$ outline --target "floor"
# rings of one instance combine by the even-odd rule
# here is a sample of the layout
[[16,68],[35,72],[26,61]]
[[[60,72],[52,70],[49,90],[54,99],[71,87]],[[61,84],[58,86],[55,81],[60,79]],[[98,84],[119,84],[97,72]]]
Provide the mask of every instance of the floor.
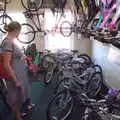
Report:
[[[51,83],[47,85],[44,84],[44,75],[42,78],[40,82],[32,83],[31,88],[31,101],[36,104],[35,108],[34,108],[30,111],[29,115],[24,118],[24,120],[47,120],[46,113],[46,111],[48,104],[52,98],[53,97],[53,93],[55,86],[56,76],[56,74],[53,78]],[[72,112],[67,120],[71,120],[75,119],[76,120],[80,120],[81,117],[84,111],[84,106],[79,104],[79,101],[76,100],[75,103],[74,108]],[[3,116],[5,117],[1,119],[3,120],[12,120],[11,115],[11,111],[6,109],[5,108],[2,104],[0,111],[2,111],[2,116]]]

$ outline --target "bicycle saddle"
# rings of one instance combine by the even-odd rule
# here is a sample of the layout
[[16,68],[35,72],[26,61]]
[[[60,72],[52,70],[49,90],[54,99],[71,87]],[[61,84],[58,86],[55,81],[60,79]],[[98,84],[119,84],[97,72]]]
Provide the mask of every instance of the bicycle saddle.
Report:
[[79,51],[77,50],[71,50],[71,52],[76,53]]
[[117,37],[118,31],[116,30],[112,30],[114,31],[110,31],[110,34],[115,37],[116,35]]

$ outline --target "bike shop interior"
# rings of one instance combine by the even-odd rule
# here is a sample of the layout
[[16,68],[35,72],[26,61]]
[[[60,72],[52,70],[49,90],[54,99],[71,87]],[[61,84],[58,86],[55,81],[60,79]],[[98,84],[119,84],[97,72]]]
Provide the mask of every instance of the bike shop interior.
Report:
[[[22,120],[70,120],[120,120],[120,106],[119,104],[120,96],[119,92],[120,88],[120,73],[120,64],[119,60],[120,56],[120,39],[120,31],[119,33],[120,25],[120,4],[119,0],[0,0],[0,69],[2,64],[1,60],[4,55],[2,51],[2,44],[4,39],[8,34],[5,30],[5,25],[9,25],[13,21],[18,21],[21,25],[21,29],[19,37],[14,39],[14,43],[17,44],[24,55],[27,62],[27,74],[31,82],[30,87],[31,101],[36,105],[33,109],[29,111],[27,115],[21,117]],[[13,118],[12,112],[11,108],[7,102],[8,90],[7,81],[1,74],[1,68],[0,71],[0,120],[12,120]],[[34,59],[28,55],[26,51],[32,46],[35,42],[38,56]],[[35,61],[37,61],[37,66],[34,65]],[[34,71],[37,73],[34,75]]]

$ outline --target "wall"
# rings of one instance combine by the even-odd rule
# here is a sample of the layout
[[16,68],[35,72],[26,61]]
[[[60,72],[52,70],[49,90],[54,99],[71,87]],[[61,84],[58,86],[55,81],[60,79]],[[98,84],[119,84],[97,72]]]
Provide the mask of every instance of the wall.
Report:
[[[78,49],[80,53],[85,53],[90,55],[91,53],[91,45],[90,47],[91,43],[89,40],[90,39],[87,39],[77,40],[76,37],[72,39],[74,39],[74,49]],[[8,3],[7,9],[8,11],[23,12],[24,10],[23,6],[22,8],[21,0],[12,0],[12,1],[9,5]],[[35,41],[36,43],[37,41],[37,46],[39,50],[40,51],[44,51],[45,41],[43,36],[39,34],[37,34]],[[68,0],[66,8],[69,8],[69,6],[73,5],[73,0]]]
[[92,46],[90,39],[88,38],[83,38],[80,40],[79,41],[76,37],[74,41],[74,48],[79,50],[80,53],[84,53],[90,55],[91,57],[91,53],[92,49],[91,51],[91,44]]
[[[92,53],[93,61],[94,59],[96,63],[100,64],[103,70],[103,74],[104,76],[105,82],[107,82],[109,86],[114,87],[112,88],[120,89],[120,66],[116,64],[114,63],[116,62],[114,62],[117,57],[115,58],[116,57],[111,58],[113,59],[113,61],[109,59],[108,58],[108,54],[109,56],[111,52],[110,48],[112,48],[114,51],[114,48],[110,46],[105,46],[99,42],[98,42],[93,39],[91,40],[93,40],[92,43]],[[115,52],[111,54],[111,57],[116,55],[119,52],[120,54],[120,51],[116,50],[115,48],[116,54]],[[116,60],[119,61],[119,59]]]
[[21,12],[22,11],[23,13],[24,9],[21,3],[21,0],[12,0],[11,3],[10,2],[7,6],[7,10],[14,11],[18,12],[16,11],[20,12],[19,11]]

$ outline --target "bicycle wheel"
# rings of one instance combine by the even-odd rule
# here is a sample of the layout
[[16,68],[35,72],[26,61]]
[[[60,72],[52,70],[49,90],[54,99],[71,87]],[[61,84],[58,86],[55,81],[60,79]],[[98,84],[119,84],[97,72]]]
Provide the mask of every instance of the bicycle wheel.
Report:
[[61,23],[60,28],[60,33],[65,37],[69,37],[72,33],[72,25],[67,21],[65,21]]
[[2,33],[6,33],[6,31],[4,29],[4,25],[7,24],[8,25],[12,20],[12,18],[6,14],[5,15],[1,15],[0,18],[0,30]]
[[[21,35],[18,40],[22,43],[27,44],[31,43],[35,38],[35,31],[33,27],[29,24],[25,23],[22,24],[21,33],[20,32]],[[20,39],[20,37],[23,38],[21,36],[25,37],[25,39]]]
[[51,81],[54,71],[54,63],[53,63],[49,65],[45,74],[44,80],[45,84],[47,84]]
[[83,57],[88,61],[92,61],[90,57],[86,54],[81,54],[77,56],[79,57],[77,58],[82,58],[80,57],[84,58]]
[[103,76],[101,72],[95,72],[91,77],[88,84],[87,95],[92,98],[96,96],[101,88],[103,81]]
[[[52,100],[49,104],[47,110],[47,120],[65,120],[70,114],[73,108],[74,102],[72,96],[70,100],[70,97],[67,96],[70,95],[67,90],[64,90],[60,92],[61,93],[56,94]],[[69,98],[69,102],[68,100]]]
[[54,59],[54,56],[53,56],[49,54],[44,56],[43,57],[41,60],[42,67],[46,70],[51,63],[53,63]]
[[101,69],[100,65],[93,65],[93,67],[95,70],[95,72],[99,72],[98,71],[102,73],[102,67]]
[[21,0],[21,2],[24,8],[29,11],[38,11],[36,10],[40,9],[41,5],[42,7],[43,1],[44,0]]

